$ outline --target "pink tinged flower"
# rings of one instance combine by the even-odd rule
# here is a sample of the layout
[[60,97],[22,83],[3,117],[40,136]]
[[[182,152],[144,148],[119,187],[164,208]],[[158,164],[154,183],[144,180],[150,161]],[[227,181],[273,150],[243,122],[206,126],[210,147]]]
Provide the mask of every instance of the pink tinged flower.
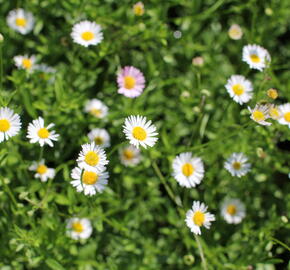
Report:
[[139,97],[137,96],[141,95],[145,86],[145,79],[142,72],[138,69],[132,66],[127,66],[123,68],[122,68],[120,72],[118,74],[117,81],[119,89],[118,88],[118,93],[122,94],[127,97],[132,98]]

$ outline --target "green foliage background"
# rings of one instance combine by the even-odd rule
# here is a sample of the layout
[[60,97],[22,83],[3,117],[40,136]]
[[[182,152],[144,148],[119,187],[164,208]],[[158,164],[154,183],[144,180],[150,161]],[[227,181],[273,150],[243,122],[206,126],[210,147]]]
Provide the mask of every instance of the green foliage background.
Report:
[[[1,103],[14,109],[21,116],[23,127],[21,134],[0,144],[1,171],[0,214],[0,270],[37,269],[81,269],[129,269],[149,270],[164,269],[201,269],[199,254],[193,235],[185,225],[185,211],[190,208],[193,200],[204,201],[217,219],[209,230],[204,230],[201,239],[209,269],[287,269],[289,257],[289,179],[289,128],[275,122],[269,127],[259,126],[250,120],[246,106],[240,106],[230,98],[224,87],[227,79],[233,74],[242,74],[253,82],[255,95],[250,104],[252,108],[257,101],[267,100],[266,90],[271,87],[277,88],[280,96],[276,104],[286,103],[290,99],[289,40],[289,20],[290,4],[289,0],[249,1],[227,0],[190,0],[145,1],[145,14],[141,17],[135,17],[132,11],[133,1],[51,0],[8,1],[0,0],[0,30],[6,40],[2,43],[4,71],[4,88],[1,92]],[[70,171],[74,166],[81,144],[87,142],[87,132],[94,127],[104,127],[110,132],[112,147],[108,150],[110,179],[105,192],[90,198],[76,192],[70,184]],[[122,130],[123,119],[130,114],[141,114],[152,120],[158,127],[159,141],[152,149],[142,150],[143,162],[135,168],[126,168],[120,164],[117,150],[125,140]],[[42,115],[47,123],[53,122],[60,139],[53,148],[45,147],[44,156],[50,167],[56,168],[57,174],[52,182],[42,183],[27,169],[39,156],[41,147],[29,143],[25,136],[28,123]],[[171,163],[175,155],[188,150],[203,158],[206,170],[205,179],[194,189],[181,188],[171,176]],[[147,82],[145,92],[134,101],[117,94],[116,75],[118,67],[132,65],[143,71]],[[104,39],[100,45],[86,48],[73,43],[70,37],[72,25],[84,19],[95,21],[103,27]],[[55,83],[50,83],[36,74],[28,76],[13,65],[13,55],[37,54],[39,61],[57,68]],[[241,59],[243,45],[257,43],[268,49],[272,58],[271,68],[265,73],[251,70]],[[18,6],[33,12],[37,22],[32,33],[22,36],[7,27],[6,18],[8,12]],[[247,216],[240,225],[227,225],[219,213],[220,202],[227,196],[240,198],[246,204]],[[92,237],[81,243],[69,239],[65,234],[65,221],[74,215],[92,220],[94,229]],[[233,152],[244,151],[252,164],[252,171],[241,179],[232,177],[223,167],[224,160]],[[104,121],[99,121],[83,112],[84,102],[89,98],[100,98],[109,108],[109,117]],[[242,25],[244,36],[240,41],[230,40],[226,32],[233,22]],[[191,58],[202,55],[206,63],[202,68],[192,67]],[[169,195],[162,181],[172,190],[174,199],[182,206],[177,206]],[[177,29],[183,33],[179,40],[172,35]],[[256,152],[264,150],[265,157],[261,158]]]

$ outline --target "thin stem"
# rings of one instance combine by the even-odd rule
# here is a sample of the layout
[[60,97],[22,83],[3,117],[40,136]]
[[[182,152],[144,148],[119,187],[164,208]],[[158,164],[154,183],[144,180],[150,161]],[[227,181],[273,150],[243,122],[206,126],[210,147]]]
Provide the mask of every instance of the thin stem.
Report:
[[3,88],[3,53],[2,46],[0,43],[0,89],[2,92]]
[[203,250],[199,237],[195,234],[194,235],[195,239],[197,243],[201,259],[203,268],[204,270],[208,270],[206,261]]
[[40,150],[39,159],[38,159],[40,162],[43,157],[43,152],[44,146],[43,146],[39,148],[41,149]]
[[10,191],[10,187],[6,184],[4,179],[1,177],[0,177],[2,184],[5,188],[14,205],[17,207],[17,202],[11,190]]

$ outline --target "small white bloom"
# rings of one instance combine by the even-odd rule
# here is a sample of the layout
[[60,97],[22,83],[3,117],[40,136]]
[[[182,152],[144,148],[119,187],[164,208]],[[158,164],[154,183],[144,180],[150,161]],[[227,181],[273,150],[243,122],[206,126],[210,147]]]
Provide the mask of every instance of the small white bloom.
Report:
[[34,120],[29,124],[27,138],[31,139],[30,140],[30,143],[39,143],[42,148],[44,144],[48,144],[49,146],[53,147],[53,142],[51,141],[57,141],[59,136],[59,135],[55,133],[55,131],[48,130],[54,126],[54,124],[49,124],[46,128],[44,125],[44,119],[41,117],[37,118],[39,119]]
[[283,125],[288,125],[289,129],[290,127],[290,103],[285,103],[287,104],[280,105],[278,108],[281,116],[278,120],[279,123]]
[[104,189],[108,182],[109,175],[108,172],[98,172],[89,170],[85,170],[78,167],[76,167],[72,170],[71,177],[75,180],[70,182],[77,190],[77,192],[84,192],[85,195],[87,195],[91,196],[96,194],[96,192],[97,192],[101,193]]
[[34,171],[36,172],[35,177],[35,178],[39,178],[42,182],[46,182],[49,179],[53,179],[55,175],[55,170],[51,168],[48,168],[45,164],[45,160],[41,160],[40,162],[33,162],[33,163],[29,168],[29,170]]
[[36,65],[35,66],[36,58],[34,55],[29,56],[27,55],[23,55],[25,56],[18,55],[13,58],[16,66],[17,66],[18,69],[24,69],[30,72],[34,70]]
[[79,167],[83,169],[90,170],[98,172],[104,171],[105,167],[108,163],[108,161],[106,157],[106,154],[104,150],[98,146],[96,146],[94,142],[91,143],[82,145],[82,150],[79,154],[79,156],[77,160],[78,164]]
[[247,63],[250,67],[252,69],[256,69],[260,71],[261,71],[268,65],[271,60],[270,56],[267,50],[258,45],[254,45],[256,44],[252,45],[248,45],[243,47],[243,55],[242,60]]
[[34,18],[31,12],[26,11],[21,8],[17,8],[19,9],[11,10],[9,13],[7,17],[7,23],[9,27],[20,33],[24,35],[28,33],[33,29],[34,25]]
[[234,176],[240,177],[245,175],[249,172],[251,168],[251,164],[247,163],[248,162],[248,158],[242,153],[234,153],[225,161],[224,165],[225,169],[227,169],[233,177]]
[[236,224],[240,223],[245,216],[245,207],[243,203],[238,199],[227,199],[222,203],[221,210],[221,214],[227,223],[232,224]]
[[82,239],[86,239],[90,237],[92,233],[92,226],[90,220],[85,218],[72,218],[67,221],[67,227],[66,225],[67,231],[67,235],[73,239],[77,240]]
[[14,113],[14,111],[6,107],[1,107],[0,110],[0,143],[5,140],[8,140],[9,138],[14,136],[18,134],[21,128],[21,123],[20,118],[18,114]]
[[123,126],[123,131],[127,139],[129,140],[130,144],[134,145],[137,149],[141,145],[142,147],[147,148],[147,146],[151,147],[155,144],[158,139],[156,136],[159,134],[156,132],[156,128],[152,123],[151,125],[151,120],[147,121],[146,117],[141,116],[137,115],[138,116],[130,116],[125,119],[125,122]]
[[201,231],[200,227],[203,226],[207,229],[209,229],[212,221],[215,221],[215,217],[213,214],[206,212],[207,210],[207,206],[203,203],[198,202],[200,201],[194,201],[191,209],[187,211],[185,221],[187,225],[194,234],[200,235]]
[[131,167],[135,166],[140,163],[141,159],[141,151],[132,145],[129,145],[119,150],[119,155],[121,163],[126,166],[131,166]]
[[249,106],[248,109],[251,113],[251,114],[250,118],[256,122],[261,125],[270,125],[272,124],[264,120],[268,120],[266,119],[270,118],[269,111],[269,107],[266,103],[266,105],[258,105],[258,104],[253,108],[255,109],[251,109]]
[[204,176],[204,166],[202,161],[201,158],[197,157],[193,157],[191,153],[187,152],[186,153],[182,153],[174,158],[172,166],[173,168],[173,176],[178,182],[181,186],[188,188],[194,187],[199,184],[202,180]]
[[87,21],[82,21],[74,25],[71,34],[71,36],[74,42],[84,46],[87,47],[91,45],[96,45],[100,43],[103,39],[103,35],[102,31],[101,26],[95,23],[96,22],[92,22],[85,20]]
[[95,142],[95,144],[103,148],[111,147],[110,146],[110,136],[108,132],[104,129],[100,128],[96,128],[92,130],[91,130],[88,136],[91,142]]
[[88,100],[85,105],[85,112],[89,113],[95,117],[98,118],[103,118],[107,116],[108,112],[108,108],[104,103],[97,99],[91,99],[93,100]]
[[238,40],[242,38],[243,32],[241,28],[238,24],[234,24],[229,28],[228,33],[229,37],[234,40]]
[[50,83],[54,82],[55,79],[56,69],[45,64],[39,64],[35,65],[35,70],[39,72],[39,76],[44,80],[49,82]]
[[281,118],[282,116],[281,111],[280,113],[279,107],[278,107],[273,104],[269,104],[268,107],[269,105],[268,109],[269,107],[269,114],[272,119],[277,120]]
[[225,87],[230,95],[233,99],[233,100],[241,105],[244,103],[246,103],[251,99],[253,94],[252,95],[253,88],[252,83],[243,76],[239,75],[232,75],[228,80],[226,85],[225,86]]

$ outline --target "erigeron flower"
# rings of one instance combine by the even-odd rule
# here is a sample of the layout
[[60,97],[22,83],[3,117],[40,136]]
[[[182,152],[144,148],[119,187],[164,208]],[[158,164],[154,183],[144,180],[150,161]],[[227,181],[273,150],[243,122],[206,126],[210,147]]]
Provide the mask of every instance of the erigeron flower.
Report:
[[238,40],[242,38],[243,32],[241,28],[238,24],[234,24],[229,28],[228,33],[229,37],[234,40]]
[[86,239],[90,237],[92,233],[92,226],[90,220],[86,218],[72,218],[67,221],[67,227],[66,225],[67,231],[67,235],[73,239],[77,240],[82,239]]
[[254,45],[256,44],[252,45],[248,45],[243,47],[243,55],[242,60],[247,63],[250,67],[252,69],[256,69],[260,71],[261,71],[268,65],[271,60],[270,56],[267,50],[258,45]]
[[82,145],[82,150],[79,154],[77,161],[80,168],[88,170],[96,171],[100,172],[105,170],[105,166],[108,164],[108,160],[107,160],[105,151],[101,148],[100,147],[95,145],[95,141],[91,143]]
[[141,159],[141,151],[135,147],[131,145],[124,147],[119,150],[119,155],[121,163],[126,166],[131,166],[131,167],[135,166],[140,163]]
[[278,97],[278,91],[276,89],[270,88],[267,92],[268,97],[270,97],[272,99],[277,99]]
[[91,142],[95,142],[95,144],[103,148],[111,147],[110,146],[110,136],[108,132],[104,129],[100,128],[96,128],[92,130],[91,130],[88,136]]
[[227,223],[232,224],[236,224],[240,223],[245,216],[245,207],[243,203],[238,199],[227,199],[222,203],[221,208],[221,214]]
[[195,66],[200,67],[204,65],[204,61],[203,57],[199,56],[195,57],[192,59],[192,64]]
[[185,153],[181,153],[180,155],[176,156],[172,163],[173,171],[173,176],[181,186],[188,188],[194,187],[199,184],[202,180],[204,176],[204,166],[202,161],[201,158],[192,156],[192,153],[187,152]]
[[155,144],[158,139],[156,136],[159,134],[156,132],[156,128],[152,123],[151,125],[151,120],[147,121],[146,117],[141,116],[137,115],[138,116],[130,116],[125,119],[125,122],[123,126],[123,131],[127,139],[129,140],[130,144],[134,145],[135,147],[139,148],[140,145],[145,148],[147,148],[147,146],[151,147]]
[[100,43],[103,39],[103,35],[102,31],[101,26],[95,23],[96,22],[91,22],[86,20],[78,23],[74,25],[72,29],[71,36],[74,42],[86,47],[90,46],[91,45],[96,45]]
[[277,120],[281,117],[281,114],[278,107],[273,104],[269,104],[269,114],[272,119]]
[[194,234],[200,235],[201,233],[201,227],[203,226],[207,229],[209,229],[212,221],[215,221],[215,216],[207,211],[208,206],[205,206],[205,204],[198,201],[194,201],[191,209],[187,211],[185,221],[187,225]]
[[53,82],[54,80],[54,76],[56,72],[56,69],[45,64],[39,64],[35,65],[35,70],[39,72],[39,77],[46,81]]
[[31,12],[26,11],[21,8],[17,8],[19,9],[11,10],[9,13],[7,17],[7,23],[9,27],[20,33],[24,35],[28,33],[33,29],[34,25],[34,18]]
[[289,129],[290,127],[290,103],[286,103],[286,104],[281,105],[278,107],[280,114],[281,117],[278,120],[279,123],[283,125],[288,125]]
[[232,75],[228,80],[226,85],[225,86],[228,92],[235,102],[239,103],[241,105],[244,103],[246,103],[251,99],[253,94],[252,95],[253,88],[252,83],[243,76],[239,75]]
[[257,104],[254,108],[255,109],[251,109],[249,106],[248,109],[251,113],[251,114],[250,118],[256,122],[261,125],[271,125],[271,123],[264,121],[267,120],[269,117],[270,119],[269,111],[269,107],[266,103],[266,105],[261,105]]
[[143,3],[139,1],[139,3],[138,1],[135,5],[134,3],[133,10],[134,14],[138,16],[142,16],[144,13],[144,5]]
[[104,189],[108,182],[109,174],[105,171],[101,172],[97,172],[94,170],[90,170],[82,169],[78,167],[76,167],[72,170],[71,177],[75,180],[71,181],[72,186],[76,187],[77,191],[78,192],[82,192],[86,195],[87,195],[91,196],[96,194],[96,192],[97,192],[101,193]]
[[36,57],[33,55],[30,56],[26,55],[20,56],[22,55],[18,55],[13,58],[16,66],[19,68],[17,69],[22,69],[26,70],[30,72],[34,70],[35,68]]
[[85,112],[89,113],[95,117],[100,119],[106,117],[108,113],[108,107],[101,101],[97,99],[91,99],[93,100],[88,100],[85,105]]
[[33,162],[33,163],[29,168],[29,170],[34,171],[37,173],[33,176],[36,178],[39,178],[42,182],[46,182],[49,179],[53,179],[55,175],[55,170],[51,168],[48,168],[45,164],[45,160],[42,159],[40,162]]
[[21,128],[21,123],[20,118],[18,114],[14,113],[14,111],[6,107],[1,107],[0,110],[0,143],[4,141],[4,140],[8,140],[9,138],[14,136],[18,134]]
[[29,124],[27,138],[30,139],[30,143],[39,143],[42,148],[45,144],[47,144],[51,147],[53,147],[53,142],[51,141],[57,141],[59,136],[59,135],[54,132],[56,131],[50,130],[55,125],[52,123],[47,126],[44,125],[44,119],[41,117],[37,118],[39,119],[34,120]]
[[249,172],[251,168],[251,164],[247,163],[248,162],[248,158],[242,153],[234,153],[225,161],[224,165],[225,169],[227,169],[232,176],[235,176],[240,177],[245,175]]
[[138,96],[142,94],[143,90],[145,87],[145,79],[142,72],[138,69],[132,66],[125,66],[125,67],[121,69],[118,73],[117,77],[117,81],[119,89],[118,88],[118,93],[122,94],[127,97],[132,98],[138,97]]

